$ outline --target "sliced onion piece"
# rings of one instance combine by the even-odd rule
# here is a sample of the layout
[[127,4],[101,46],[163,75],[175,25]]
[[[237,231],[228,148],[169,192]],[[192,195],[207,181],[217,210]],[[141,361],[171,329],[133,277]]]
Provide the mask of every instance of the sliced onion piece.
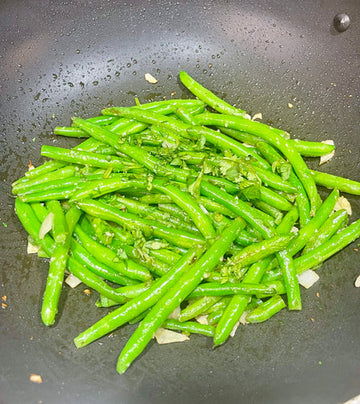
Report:
[[356,287],[360,288],[360,275],[356,278],[355,283],[355,287]]
[[262,120],[263,118],[261,111],[260,113],[253,114],[255,115],[250,119],[253,120],[253,121],[257,119],[259,120]]
[[145,73],[145,80],[150,83],[153,84],[155,84],[159,81],[156,78],[149,73]]
[[76,287],[83,282],[75,276],[76,275],[71,274],[70,275],[69,274],[65,280],[65,283],[71,287],[71,288],[75,288]]
[[238,327],[240,323],[240,319],[234,326],[231,332],[230,331],[230,336],[233,337],[234,337]]
[[179,305],[178,307],[174,309],[174,310],[168,317],[168,319],[173,319],[178,320],[180,312],[181,310]]
[[155,337],[158,344],[166,344],[178,342],[183,342],[189,340],[190,340],[190,338],[184,334],[165,329],[160,327],[155,333]]
[[[331,160],[335,153],[335,150],[333,150],[333,151],[327,154],[320,157],[320,160],[319,165],[321,165]],[[334,141],[332,140],[326,140],[321,142],[322,143],[332,145],[334,145]]]
[[298,275],[297,275],[300,286],[301,285],[307,289],[311,287],[312,285],[318,281],[320,277],[319,276],[315,271],[311,270],[307,270],[302,273]]
[[334,207],[334,211],[339,211],[337,210],[345,209],[350,217],[352,214],[352,210],[350,202],[345,198],[346,197],[341,196],[337,199],[335,206]]
[[42,239],[43,239],[48,232],[53,228],[54,217],[54,213],[53,212],[49,212],[49,213],[45,218],[41,225],[39,232],[39,238]]
[[195,320],[199,323],[203,325],[207,325],[209,324],[208,321],[208,315],[200,315],[196,317]]
[[37,254],[39,251],[41,247],[38,245],[34,244],[34,243],[31,237],[28,237],[27,252],[27,254]]
[[244,311],[239,320],[240,324],[245,325],[249,324],[248,320],[247,322],[246,319],[247,315],[251,312],[249,311]]

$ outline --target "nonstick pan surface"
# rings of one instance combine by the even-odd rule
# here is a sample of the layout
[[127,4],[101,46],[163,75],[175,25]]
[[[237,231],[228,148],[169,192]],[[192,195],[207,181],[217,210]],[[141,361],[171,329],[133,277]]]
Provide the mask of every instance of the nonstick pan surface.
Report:
[[[360,393],[360,290],[354,287],[354,281],[360,273],[357,243],[353,243],[322,266],[319,283],[303,293],[303,311],[297,312],[283,311],[264,324],[243,327],[223,346],[214,350],[210,339],[193,335],[190,342],[162,346],[152,343],[124,376],[119,376],[115,369],[117,357],[135,326],[127,326],[81,350],[75,348],[72,339],[105,313],[94,306],[96,293],[88,297],[79,291],[64,287],[59,315],[55,326],[46,329],[41,323],[40,310],[48,265],[46,260],[26,255],[27,236],[14,213],[10,184],[25,173],[29,160],[35,165],[41,164],[40,150],[42,143],[70,147],[79,141],[53,137],[52,128],[58,125],[68,125],[73,114],[85,117],[96,116],[105,105],[132,105],[136,95],[142,102],[166,98],[191,96],[178,82],[177,73],[183,69],[222,97],[252,114],[262,112],[265,122],[289,131],[293,136],[309,140],[333,139],[337,147],[334,159],[320,169],[359,180],[359,97],[360,7],[358,1],[294,1],[261,0],[223,1],[31,1],[3,0],[0,5],[0,73],[1,173],[0,214],[1,241],[0,294],[7,297],[7,307],[0,310],[0,403],[220,403],[341,403]],[[333,17],[339,13],[347,13],[351,20],[350,28],[341,34],[333,28]],[[352,221],[360,217],[359,198],[346,195],[353,206]],[[143,80],[148,71],[159,80],[155,86]],[[43,384],[29,382],[30,373],[41,374]],[[318,158],[308,164],[318,168]]]

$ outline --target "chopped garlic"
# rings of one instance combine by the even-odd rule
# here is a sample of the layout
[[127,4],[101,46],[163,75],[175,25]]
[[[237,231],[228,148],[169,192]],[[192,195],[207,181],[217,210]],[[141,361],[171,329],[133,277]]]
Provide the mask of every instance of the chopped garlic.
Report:
[[[334,149],[331,153],[321,156],[320,159],[319,165],[321,165],[331,160],[335,153],[335,151]],[[334,145],[334,141],[332,140],[326,140],[321,142],[322,143],[332,145]]]
[[315,283],[319,280],[320,277],[319,276],[315,271],[311,270],[307,270],[302,273],[298,275],[297,275],[300,286],[301,285],[307,289],[311,287]]
[[262,113],[256,113],[252,118],[253,121],[257,119],[262,120],[263,118]]
[[195,318],[195,320],[199,323],[204,325],[208,325],[209,324],[208,321],[208,315],[200,315]]
[[240,319],[234,326],[231,332],[230,331],[230,336],[233,337],[234,337],[238,327],[240,323]]
[[346,197],[341,196],[337,199],[335,206],[334,207],[334,211],[339,211],[337,210],[345,209],[350,217],[352,214],[352,210],[350,202],[345,198]]
[[159,81],[156,78],[149,73],[146,73],[145,76],[145,80],[150,83],[153,84],[155,84]]
[[168,317],[168,319],[173,319],[178,320],[180,312],[181,310],[179,305],[178,307],[174,309],[174,310]]
[[360,288],[360,275],[356,278],[355,283],[355,287],[356,287]]
[[27,253],[28,254],[37,254],[39,251],[41,247],[38,245],[34,244],[32,239],[29,237],[28,236]]
[[54,213],[53,212],[49,212],[49,213],[45,218],[42,223],[39,232],[39,237],[40,239],[44,239],[45,235],[53,228],[54,217]]
[[354,397],[342,404],[360,404],[360,395],[358,395]]
[[240,324],[245,325],[249,324],[249,323],[246,319],[246,318],[250,311],[244,311],[239,320]]
[[190,340],[190,338],[184,334],[165,329],[160,327],[155,333],[155,337],[158,344],[165,344],[177,342],[183,342],[189,340]]
[[76,287],[83,282],[75,276],[76,275],[71,274],[65,279],[65,283],[71,287],[71,288],[75,288]]
[[30,374],[30,378],[29,378],[31,382],[37,383],[40,384],[42,383],[42,379],[41,375],[35,374]]

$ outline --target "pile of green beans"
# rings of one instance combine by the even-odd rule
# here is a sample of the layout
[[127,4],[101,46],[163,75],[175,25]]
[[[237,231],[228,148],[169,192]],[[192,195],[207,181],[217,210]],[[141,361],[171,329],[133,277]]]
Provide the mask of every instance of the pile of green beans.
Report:
[[[129,107],[112,107],[103,110],[101,116],[88,119],[74,118],[72,126],[54,128],[54,134],[87,139],[71,149],[43,145],[41,155],[51,160],[31,170],[12,184],[16,212],[39,256],[50,258],[49,271],[43,297],[41,319],[48,327],[55,323],[65,275],[69,273],[100,295],[95,306],[109,308],[109,313],[73,339],[78,349],[129,323],[139,322],[139,326],[127,342],[118,359],[117,371],[122,374],[143,350],[159,327],[188,334],[195,333],[213,338],[214,346],[223,345],[243,317],[249,323],[264,322],[283,309],[301,310],[302,306],[298,275],[309,269],[318,269],[320,264],[360,236],[360,219],[349,224],[347,211],[334,209],[341,192],[360,196],[360,182],[308,169],[305,159],[329,154],[335,147],[319,142],[292,140],[288,133],[252,120],[245,112],[225,102],[182,71],[179,80],[197,98],[167,100]],[[319,196],[318,185],[332,190],[323,201]],[[198,322],[199,316],[207,323]]]

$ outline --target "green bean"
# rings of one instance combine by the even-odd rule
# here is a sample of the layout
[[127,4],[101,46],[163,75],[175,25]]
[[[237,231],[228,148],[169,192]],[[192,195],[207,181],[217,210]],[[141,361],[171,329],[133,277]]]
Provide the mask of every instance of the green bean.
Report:
[[[132,146],[126,143],[119,143],[116,135],[103,128],[87,122],[79,118],[73,118],[74,124],[87,131],[94,138],[109,144],[114,147],[119,151],[134,159],[136,161],[157,175],[166,177],[186,184],[190,178],[196,179],[195,173],[193,173],[189,170],[184,170],[176,168],[151,155],[141,148]],[[225,179],[204,175],[204,179],[217,183],[216,185],[224,187],[227,191],[235,193],[238,192],[238,186]]]
[[79,169],[75,166],[66,166],[54,171],[40,175],[33,179],[26,182],[15,185],[11,191],[15,194],[22,193],[27,190],[39,185],[44,186],[48,182],[56,180],[64,179],[75,176]]
[[236,237],[242,222],[235,219],[233,223],[225,230],[218,240],[214,242],[210,248],[205,253],[179,281],[176,286],[172,287],[156,304],[140,324],[128,341],[120,355],[117,365],[117,371],[122,374],[135,358],[140,354],[152,337],[157,328],[163,323],[168,316],[202,280],[204,275],[205,271],[210,271],[218,264],[219,260],[227,250]]
[[68,185],[59,188],[49,189],[45,189],[42,191],[31,193],[19,195],[19,198],[24,202],[28,203],[45,201],[54,200],[62,200],[70,198],[73,193],[74,193],[74,189],[73,185]]
[[150,249],[149,251],[149,255],[162,261],[169,265],[174,265],[181,257],[181,255],[167,249]]
[[319,246],[324,242],[330,238],[342,227],[346,224],[348,217],[347,211],[343,209],[333,213],[324,223],[313,235],[308,241],[302,251],[302,254],[305,254],[310,251]]
[[311,170],[311,174],[315,180],[316,184],[332,189],[337,189],[341,192],[344,192],[355,195],[360,195],[360,182],[355,181],[345,178],[322,172]]
[[[118,247],[120,247],[120,251],[124,251],[126,255],[134,261],[139,263],[149,269],[151,273],[159,277],[163,276],[169,271],[170,267],[168,264],[146,253],[143,253],[142,247],[133,247],[122,244]],[[115,247],[114,251],[119,251],[119,249],[115,243],[116,249]],[[110,245],[111,249],[113,247]]]
[[[258,241],[255,237],[251,236],[245,229],[246,224],[245,220],[243,223],[243,227],[244,227],[239,234],[235,241],[237,245],[246,246]],[[215,217],[220,215],[215,214],[217,213],[209,215],[213,218],[213,223],[216,229],[218,234],[221,234],[222,230],[231,223],[230,219],[222,215],[221,214],[220,217]]]
[[[237,216],[230,210],[221,204],[204,197],[200,196],[197,201],[203,206],[210,212],[216,212],[227,216],[233,218]],[[158,194],[151,194],[143,196],[139,199],[142,203],[150,204],[159,204],[159,209],[161,208],[160,204],[167,204],[172,203],[172,199],[166,195]]]
[[140,181],[134,180],[129,180],[123,177],[114,176],[110,178],[97,180],[90,180],[84,183],[80,186],[74,192],[71,196],[69,201],[70,203],[79,201],[83,199],[90,198],[96,198],[105,194],[120,190],[125,191],[129,189],[138,189],[143,190],[147,185]]
[[69,127],[61,126],[63,127],[57,126],[59,127],[55,127],[53,131],[55,135],[65,136],[68,137],[85,138],[89,138],[89,136],[87,133],[80,129],[79,128]]
[[283,216],[281,223],[277,226],[276,230],[277,234],[282,235],[284,236],[289,234],[296,223],[298,219],[299,215],[297,208],[294,206],[292,209],[287,212],[285,216]]
[[[191,222],[191,218],[179,207],[175,204],[173,203],[167,203],[163,204],[159,203],[157,207],[160,211],[167,213],[172,216],[183,220],[186,222]],[[172,202],[171,198],[170,197],[171,202]]]
[[51,201],[47,204],[48,210],[54,214],[53,235],[55,243],[54,250],[51,257],[45,290],[43,295],[43,299],[41,313],[42,322],[47,326],[53,325],[55,321],[55,317],[58,311],[58,304],[63,284],[64,275],[68,257],[69,242],[66,242],[69,237],[68,230],[63,210],[59,202],[55,201]]
[[190,126],[177,119],[167,116],[161,114],[157,112],[153,112],[149,110],[143,110],[139,108],[116,107],[104,109],[102,112],[105,115],[110,115],[121,116],[129,118],[134,119],[140,122],[161,127],[172,130],[184,137],[186,140],[189,136],[185,130]]
[[177,108],[175,109],[183,107],[185,108],[200,107],[204,107],[204,103],[200,100],[192,99],[171,99],[169,100],[156,101],[138,105],[137,107],[141,109],[148,110],[146,109],[152,110],[156,109],[155,110],[159,111],[160,107],[169,106],[174,106]]
[[303,255],[295,259],[294,262],[295,268],[298,274],[319,264],[327,259],[333,255],[337,252],[344,248],[353,241],[360,236],[360,220],[358,220],[342,230],[338,232],[327,241],[322,244],[314,249]]
[[87,286],[93,289],[112,300],[122,304],[126,302],[127,300],[123,295],[116,290],[107,285],[102,279],[75,260],[73,257],[69,256],[68,261],[68,270]]
[[223,126],[248,132],[257,135],[275,146],[283,153],[292,165],[294,170],[305,189],[310,201],[311,207],[310,215],[314,215],[317,209],[319,196],[318,195],[315,183],[308,168],[300,155],[289,141],[282,137],[283,131],[268,126],[264,124],[239,117],[207,113],[205,114],[197,115],[195,118],[196,122],[201,125],[210,125]]
[[140,218],[132,214],[124,212],[111,206],[95,200],[85,199],[77,203],[80,208],[87,213],[93,216],[98,217],[104,220],[108,220],[124,226],[129,229],[135,229],[139,228],[148,235],[152,235],[156,237],[162,238],[180,247],[189,248],[196,244],[204,244],[204,239],[196,234],[183,231],[161,225],[154,221]]
[[71,252],[73,257],[81,264],[87,267],[91,271],[95,274],[102,278],[121,285],[130,285],[137,284],[137,281],[122,275],[114,269],[104,263],[99,261],[83,247],[80,243],[73,239],[71,242]]
[[239,253],[235,255],[231,258],[230,267],[237,269],[243,268],[248,266],[268,256],[273,254],[286,248],[293,237],[292,235],[288,236],[275,236],[271,238],[253,244],[242,249]]
[[[344,248],[360,236],[360,219],[336,233],[336,234],[319,246],[303,255],[294,259],[294,265],[297,275],[320,264]],[[278,267],[275,269],[267,272],[263,278],[263,282],[269,282],[281,278],[281,273]]]
[[[30,204],[30,205],[37,218],[40,222],[41,223],[44,221],[49,212],[46,206],[43,204],[39,202],[38,202]],[[51,229],[49,233],[50,234],[52,235],[53,230]]]
[[117,208],[121,208],[125,207],[126,211],[134,214],[138,214],[148,219],[154,219],[164,224],[170,225],[173,227],[194,233],[199,233],[198,229],[192,224],[179,219],[172,216],[167,213],[162,212],[157,209],[156,208],[132,199],[122,197],[117,195],[116,199],[109,202],[109,204]]
[[210,240],[216,237],[215,231],[211,223],[211,221],[208,217],[199,206],[194,198],[190,194],[183,192],[178,188],[168,183],[161,181],[155,179],[152,183],[155,189],[171,197],[174,202],[188,214],[205,239]]
[[[278,193],[269,188],[263,187],[265,186],[260,186],[259,191],[259,195],[255,195],[255,200],[257,198],[263,202],[275,208],[279,209],[283,211],[287,211],[291,209],[292,208],[292,204],[281,195]],[[253,200],[254,198],[249,198],[247,199]],[[246,193],[246,189],[245,187],[245,191]],[[246,198],[247,194],[245,194]]]
[[254,206],[255,207],[260,210],[270,215],[274,218],[274,223],[278,225],[281,221],[283,217],[283,215],[281,211],[275,207],[263,201],[259,200],[253,200],[252,202]]
[[[300,226],[303,227],[310,219],[310,204],[303,186],[299,180],[294,173],[290,168],[289,181],[297,190],[296,204],[297,204],[299,212]],[[263,141],[255,143],[257,147],[270,164],[274,165],[279,164],[288,166],[288,164],[284,158],[269,144]]]
[[224,191],[217,187],[205,181],[202,181],[201,186],[201,193],[208,198],[222,204],[233,212],[237,215],[241,217],[248,223],[253,227],[259,231],[262,235],[269,238],[272,236],[273,232],[268,226],[264,224],[263,217],[259,212],[261,212],[249,206],[244,202],[230,195]]
[[95,302],[95,306],[99,308],[108,308],[121,305],[119,303],[104,296],[100,295],[99,299]]
[[[282,136],[290,141],[296,150],[303,156],[312,157],[316,157],[324,155],[331,153],[334,149],[335,146],[319,142],[308,141],[304,141],[297,139],[290,139],[287,133],[285,131]],[[242,142],[253,146],[257,146],[257,142],[262,141],[261,137],[258,137],[254,135],[234,129],[225,128],[221,128],[221,131],[231,137]]]
[[[220,319],[223,315],[225,310],[225,308],[220,308],[215,311],[214,311],[208,315],[207,320],[209,325],[216,325]],[[215,335],[215,331],[214,329],[214,333]]]
[[131,260],[127,259],[122,260],[118,257],[116,253],[107,247],[99,243],[86,234],[78,224],[75,229],[74,233],[77,239],[84,248],[90,253],[99,261],[109,266],[114,270],[123,275],[132,279],[143,281],[151,279],[151,276],[147,269],[137,264]]
[[333,209],[340,193],[334,189],[328,197],[319,208],[315,216],[303,227],[299,231],[296,238],[289,243],[288,250],[291,255],[294,255],[302,249],[314,233],[326,220],[329,216]]
[[[223,297],[218,301],[207,309],[205,314],[210,314],[218,310],[219,309],[224,309],[230,301],[231,297],[226,296],[224,297]],[[209,280],[207,277],[206,280]],[[210,273],[213,274],[214,272]]]
[[179,119],[185,123],[191,125],[195,125],[195,121],[193,120],[193,116],[186,108],[182,107],[179,107],[175,112],[176,115],[178,119]]
[[44,145],[41,150],[41,154],[46,157],[52,158],[58,160],[78,164],[88,165],[94,167],[107,168],[111,167],[116,170],[123,171],[127,171],[133,168],[138,168],[139,166],[133,163],[114,156],[105,155],[97,153],[91,152],[87,152],[76,150],[67,149],[58,147],[48,146]]
[[324,143],[320,142],[306,141],[295,139],[291,142],[293,142],[294,146],[299,153],[303,156],[308,157],[319,157],[325,155],[326,155],[334,151],[335,147],[334,145]]
[[180,71],[179,77],[184,86],[192,93],[197,97],[215,110],[222,113],[227,114],[241,116],[246,116],[246,112],[235,107],[227,103],[218,97],[210,91],[197,82],[184,71]]
[[54,249],[54,242],[52,238],[47,234],[41,239],[39,235],[41,226],[41,222],[39,221],[30,205],[30,204],[22,202],[19,198],[15,198],[15,210],[18,217],[23,226],[27,232],[31,237],[37,245],[41,246],[41,247],[48,256],[52,256]]
[[133,235],[129,232],[122,228],[117,225],[113,224],[103,221],[103,222],[106,226],[110,226],[108,228],[110,232],[114,234],[114,239],[118,240],[120,243],[129,245],[133,245],[134,243],[134,239]]
[[[208,282],[200,285],[194,289],[189,296],[190,299],[198,297],[208,298],[210,303],[210,297],[217,298],[224,296],[233,295],[240,295],[251,296],[256,294],[267,295],[272,295],[279,292],[271,286],[265,284],[251,283],[240,282],[242,283],[233,283],[229,282],[220,284],[215,282],[213,283]],[[184,318],[189,319],[193,317],[187,317],[184,312]],[[182,317],[178,319],[182,322]],[[195,315],[201,314],[203,312],[200,312]],[[182,311],[185,312],[187,308]]]
[[[28,181],[37,177],[38,176],[46,174],[64,167],[64,165],[62,162],[51,160],[53,161],[48,161],[41,165],[26,172],[25,176],[14,182],[13,185]],[[85,141],[72,149],[75,149],[91,151],[99,145],[99,142],[94,139],[90,138]]]
[[206,312],[206,310],[217,302],[221,299],[221,297],[215,296],[207,296],[203,294],[201,298],[190,304],[182,310],[181,311],[177,319],[181,322],[187,321],[200,315]]
[[246,321],[253,323],[257,323],[262,322],[267,320],[286,306],[285,302],[283,300],[280,295],[275,295],[251,311],[246,317]]
[[88,122],[94,123],[98,125],[104,126],[112,124],[115,122],[117,122],[119,118],[115,117],[108,116],[104,116],[100,115],[102,116],[92,117],[87,119]]
[[199,334],[204,335],[210,337],[212,337],[214,333],[214,327],[210,326],[211,325],[200,324],[196,322],[193,321],[181,322],[174,319],[167,319],[162,325],[162,327],[170,330],[181,331],[188,333]]
[[26,172],[24,177],[17,181],[12,185],[21,182],[20,180],[25,180],[25,181],[34,179],[35,178],[49,173],[62,168],[65,165],[61,162],[57,161],[46,161],[45,163]]
[[166,291],[176,284],[183,274],[190,268],[194,261],[199,258],[203,251],[202,249],[191,249],[157,282],[154,282],[147,291],[137,298],[127,303],[105,316],[96,323],[76,337],[74,341],[78,348],[83,347],[112,331],[136,317],[154,305]]
[[257,142],[262,141],[262,138],[256,136],[249,133],[240,131],[235,129],[232,129],[224,127],[219,127],[220,131],[234,139],[241,142],[251,146],[256,146]]
[[[236,323],[240,318],[247,306],[249,299],[248,297],[239,295],[234,295],[230,303],[226,308],[216,327],[214,339],[214,344],[217,346],[223,344],[227,339]],[[262,279],[272,259],[271,255],[254,263],[250,266],[243,279],[243,282],[248,283],[259,283]],[[299,303],[298,294],[299,296],[298,286],[292,286],[298,284],[292,280],[295,276],[294,266],[291,259],[288,259],[289,267],[284,268],[285,278],[289,284],[289,295],[294,307],[299,307]],[[295,211],[290,211],[283,219],[277,229],[278,234],[288,233],[297,217]],[[264,237],[270,237],[272,230],[268,233],[263,232]],[[281,260],[281,256],[277,257]]]
[[187,129],[187,132],[193,137],[198,138],[201,136],[205,137],[206,141],[223,150],[231,150],[231,152],[240,157],[244,157],[251,156],[256,159],[259,168],[261,167],[265,169],[269,169],[269,164],[265,160],[261,158],[258,153],[255,153],[253,149],[242,145],[242,144],[228,137],[220,132],[204,127],[198,126],[192,126]]

